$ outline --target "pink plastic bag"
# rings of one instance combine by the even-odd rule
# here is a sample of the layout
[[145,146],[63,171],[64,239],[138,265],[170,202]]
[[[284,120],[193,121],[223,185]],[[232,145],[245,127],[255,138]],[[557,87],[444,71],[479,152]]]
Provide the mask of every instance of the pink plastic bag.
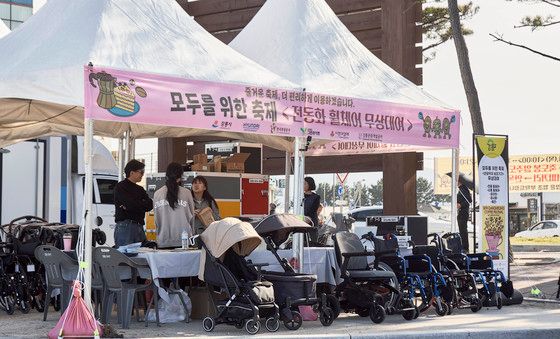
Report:
[[73,297],[67,308],[56,325],[48,334],[48,339],[55,339],[62,337],[86,336],[91,337],[100,338],[103,332],[101,324],[97,322],[85,303],[81,296],[80,290],[80,283],[76,281],[74,285]]
[[304,306],[299,306],[299,311],[304,321],[315,321],[319,318],[318,317],[317,313],[314,312],[312,306],[306,306],[308,305]]

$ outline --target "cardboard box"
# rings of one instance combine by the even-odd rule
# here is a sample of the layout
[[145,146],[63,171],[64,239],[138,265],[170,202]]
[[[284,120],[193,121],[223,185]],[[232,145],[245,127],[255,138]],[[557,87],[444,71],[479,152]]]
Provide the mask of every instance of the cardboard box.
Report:
[[208,162],[207,155],[205,154],[197,154],[193,156],[194,164],[207,164]]
[[192,171],[203,171],[207,172],[211,170],[211,166],[207,164],[198,164],[196,163],[192,165],[191,168]]
[[208,316],[214,315],[215,313],[212,302],[210,299],[209,290],[205,287],[191,287],[188,292],[188,294],[191,300],[192,306],[191,319],[202,319]]
[[227,159],[226,166],[226,171],[229,172],[240,173],[244,173],[245,169],[245,161],[249,158],[250,154],[248,153],[236,153],[238,154],[234,154]]
[[225,164],[224,162],[224,158],[221,158],[223,157],[219,155],[215,155],[209,165],[211,165],[211,171],[216,172],[222,172]]

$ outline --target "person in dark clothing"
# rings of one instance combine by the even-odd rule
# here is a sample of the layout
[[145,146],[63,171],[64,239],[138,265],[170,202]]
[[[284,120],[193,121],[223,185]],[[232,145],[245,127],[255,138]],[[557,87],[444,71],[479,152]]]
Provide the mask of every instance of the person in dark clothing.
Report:
[[457,209],[458,211],[457,216],[457,220],[463,248],[468,254],[469,251],[469,244],[467,224],[469,217],[469,213],[470,203],[472,202],[472,198],[469,189],[459,181],[458,187],[457,200]]
[[317,188],[314,180],[312,177],[304,177],[304,215],[311,219],[315,227],[313,231],[309,233],[311,241],[317,242],[318,234],[317,228],[319,227],[319,223],[318,212],[321,205],[321,197],[313,191]]
[[148,196],[143,187],[136,184],[141,181],[144,174],[145,165],[140,161],[133,159],[126,164],[125,169],[126,178],[120,182],[115,186],[114,196],[115,208],[115,218],[116,226],[114,232],[114,238],[116,247],[146,241],[146,236],[143,228],[145,213],[153,209],[153,201]]

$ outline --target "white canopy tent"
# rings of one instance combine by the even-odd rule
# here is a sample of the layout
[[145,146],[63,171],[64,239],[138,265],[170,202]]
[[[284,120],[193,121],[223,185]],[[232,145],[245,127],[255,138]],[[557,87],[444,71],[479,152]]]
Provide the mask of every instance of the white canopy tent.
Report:
[[[424,91],[385,64],[366,48],[345,26],[324,0],[268,0],[250,22],[229,45],[244,55],[270,70],[301,86],[308,91],[422,107],[452,108]],[[303,201],[303,175],[296,176],[294,191],[296,195],[293,201]],[[304,162],[301,156],[295,160],[303,174]],[[303,214],[303,204],[296,203],[296,214]],[[456,198],[455,185],[452,199]],[[458,171],[454,162],[454,174]]]
[[[83,134],[83,66],[89,63],[123,69],[149,71],[155,73],[173,75],[193,79],[294,89],[296,86],[253,62],[216,39],[199,25],[174,0],[96,0],[51,0],[17,30],[0,40],[0,54],[3,66],[0,71],[0,147],[24,139],[53,135]],[[98,122],[95,126],[95,133],[102,136],[117,137],[129,130],[133,138],[152,137],[178,137],[205,134],[210,132],[193,129]],[[290,150],[292,146],[292,138],[267,138],[237,133],[213,132],[213,135],[262,143],[278,149]]]
[[11,32],[10,30],[1,19],[0,22],[0,39]]

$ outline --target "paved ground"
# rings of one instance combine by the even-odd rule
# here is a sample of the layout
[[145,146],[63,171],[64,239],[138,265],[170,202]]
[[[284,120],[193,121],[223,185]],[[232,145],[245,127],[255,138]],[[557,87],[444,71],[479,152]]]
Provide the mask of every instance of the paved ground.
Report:
[[[403,320],[401,316],[389,316],[383,324],[375,325],[367,318],[360,318],[354,315],[342,315],[331,327],[324,327],[318,322],[305,322],[300,331],[290,332],[282,326],[279,332],[273,335],[276,339],[295,335],[312,338],[351,338],[369,337],[394,338],[407,336],[416,337],[445,338],[464,338],[476,336],[478,338],[494,338],[498,335],[507,335],[508,339],[545,338],[560,338],[560,304],[526,302],[522,305],[505,307],[501,310],[485,308],[475,315],[468,310],[457,311],[452,315],[441,318],[429,312],[410,322]],[[515,252],[516,261],[511,267],[512,278],[515,287],[528,297],[531,287],[536,286],[549,298],[555,297],[560,269],[560,252]],[[245,332],[226,325],[220,325],[210,334],[203,332],[200,321],[194,321],[189,324],[181,323],[165,324],[158,328],[153,323],[146,328],[144,323],[132,322],[130,330],[122,330],[116,325],[117,331],[128,337],[174,337],[197,336],[244,336]],[[18,311],[11,317],[0,311],[0,337],[44,337],[58,320],[57,313],[51,310],[48,321],[43,323],[41,314],[34,311],[27,315],[22,315]],[[264,337],[269,335],[263,327],[258,337]]]
[[[278,338],[295,335],[301,335],[305,337],[348,337],[390,335],[404,336],[405,334],[424,335],[434,338],[437,333],[442,337],[455,338],[461,335],[476,334],[477,338],[493,337],[498,332],[504,334],[509,333],[508,339],[516,338],[516,333],[520,338],[525,337],[530,329],[548,329],[545,338],[560,338],[560,308],[555,305],[530,303],[519,306],[513,306],[505,307],[501,310],[485,308],[475,315],[469,310],[456,311],[453,315],[441,317],[429,312],[412,321],[406,321],[397,315],[388,317],[383,324],[375,325],[367,318],[361,318],[355,315],[343,315],[329,327],[323,327],[318,321],[312,322],[305,322],[300,330],[293,332],[287,330],[282,326],[274,336]],[[132,322],[130,330],[122,330],[117,327],[117,331],[128,337],[174,337],[197,336],[244,336],[245,332],[226,325],[220,325],[210,334],[203,332],[200,321],[193,321],[188,324],[183,323],[165,324],[158,328],[152,323],[146,328],[143,323]],[[27,315],[22,315],[17,313],[12,316],[0,315],[0,336],[15,337],[43,337],[56,324],[56,317],[53,313],[47,322],[43,322],[40,314],[34,312]],[[263,327],[258,336],[269,336]],[[539,337],[532,334],[532,338]]]

